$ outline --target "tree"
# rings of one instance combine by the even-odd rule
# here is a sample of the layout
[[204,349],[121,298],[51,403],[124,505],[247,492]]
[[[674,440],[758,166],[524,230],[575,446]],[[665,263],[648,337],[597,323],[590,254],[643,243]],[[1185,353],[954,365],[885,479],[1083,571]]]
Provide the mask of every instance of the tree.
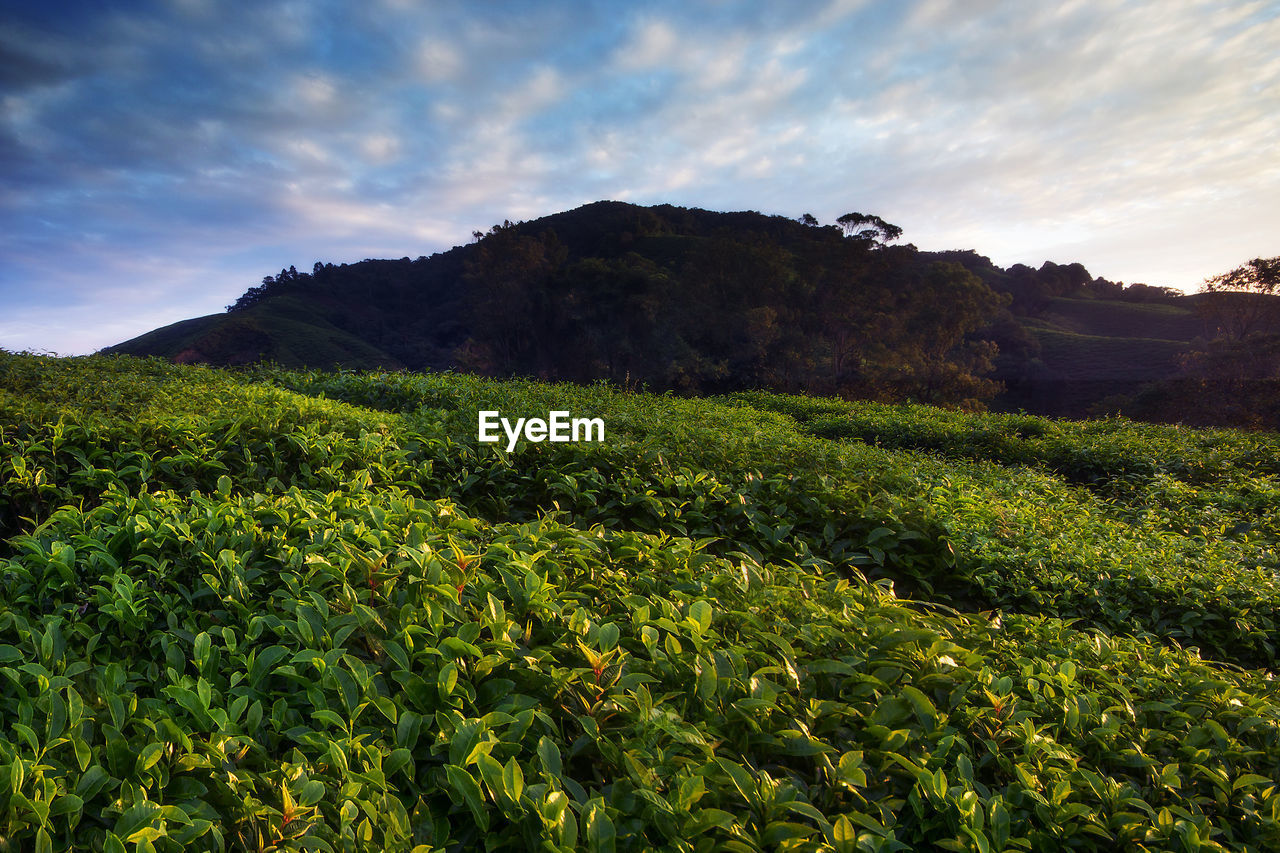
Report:
[[1207,279],[1205,283],[1205,289],[1210,292],[1238,291],[1270,295],[1276,295],[1280,289],[1280,256],[1267,259],[1256,258],[1229,272]]
[[1196,342],[1196,347],[1181,358],[1184,375],[1175,383],[1164,384],[1165,408],[1173,407],[1181,418],[1197,419],[1200,412],[1212,411],[1216,420],[1242,426],[1274,428],[1280,415],[1280,257],[1254,259],[1230,271],[1206,280],[1196,300],[1210,330],[1211,340]]
[[507,221],[503,226],[496,226],[482,238],[464,266],[466,312],[473,338],[465,348],[470,360],[468,366],[502,375],[512,373],[537,374],[550,357],[557,343],[549,340],[551,325],[548,285],[566,261],[567,251],[552,229],[535,236],[519,235]]
[[1203,314],[1217,336],[1237,340],[1259,333],[1275,332],[1280,324],[1280,256],[1266,259],[1256,258],[1226,273],[1206,279],[1201,289],[1200,304]]
[[851,212],[838,218],[837,223],[845,232],[847,237],[864,242],[874,248],[899,239],[903,232],[902,228],[888,223],[877,216]]
[[667,271],[635,253],[616,259],[586,258],[569,264],[553,279],[554,333],[560,344],[556,374],[583,383],[605,378],[623,385],[631,377],[641,380],[660,377],[664,371],[662,356],[672,326],[662,315],[669,302]]
[[893,397],[938,405],[958,404],[966,408],[977,408],[1002,390],[1001,384],[983,377],[993,369],[998,348],[992,341],[975,338],[975,333],[987,326],[1011,298],[993,291],[978,277],[957,263],[934,262],[897,294],[898,302],[892,316],[894,321],[886,336],[886,351],[881,357],[877,383]]
[[759,385],[761,372],[776,361],[773,347],[783,335],[788,303],[798,286],[791,268],[791,256],[773,241],[766,238],[747,243],[731,238],[704,239],[687,257],[679,272],[681,311],[673,318],[675,330],[701,357],[695,360],[699,368],[710,371],[698,378],[704,390]]

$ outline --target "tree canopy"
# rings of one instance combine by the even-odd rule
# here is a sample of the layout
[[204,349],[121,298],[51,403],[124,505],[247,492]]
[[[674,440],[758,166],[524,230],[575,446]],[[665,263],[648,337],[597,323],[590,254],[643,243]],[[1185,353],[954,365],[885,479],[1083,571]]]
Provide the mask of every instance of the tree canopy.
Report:
[[1206,279],[1205,290],[1209,292],[1243,292],[1270,295],[1276,295],[1280,290],[1280,256],[1265,259],[1256,258],[1228,272]]
[[1239,340],[1258,334],[1280,333],[1280,256],[1265,259],[1256,258],[1232,270],[1206,280],[1202,288],[1201,304],[1208,323],[1216,336]]
[[892,242],[900,238],[903,232],[902,228],[886,222],[878,216],[852,212],[843,215],[837,219],[837,223],[849,237],[873,245],[877,246]]
[[833,228],[817,244],[801,242],[813,226],[775,234],[724,229],[697,235],[670,234],[633,222],[626,243],[603,257],[574,258],[574,236],[562,240],[554,227],[533,233],[505,224],[481,237],[466,265],[467,303],[471,335],[458,353],[463,365],[496,375],[518,374],[592,381],[599,379],[705,393],[756,387],[941,403],[975,404],[999,391],[999,384],[983,378],[992,368],[996,345],[976,335],[1008,301],[960,265],[926,262],[913,247],[886,247],[882,241],[899,237],[902,230],[875,217],[856,214],[841,218],[848,240]]

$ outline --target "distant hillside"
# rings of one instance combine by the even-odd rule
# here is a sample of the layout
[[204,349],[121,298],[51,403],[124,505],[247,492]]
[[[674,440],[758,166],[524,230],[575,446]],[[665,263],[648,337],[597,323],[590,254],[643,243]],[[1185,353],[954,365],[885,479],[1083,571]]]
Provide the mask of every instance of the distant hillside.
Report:
[[1194,311],[1195,296],[1171,297],[1155,303],[1127,302],[1115,299],[1053,298],[1041,314],[1045,321],[1065,331],[1101,336],[1128,338],[1134,337],[1160,340],[1189,341],[1204,333],[1204,320]]
[[1129,287],[1093,277],[1081,264],[1001,267],[973,251],[923,252],[910,245],[891,245],[899,230],[873,216],[850,214],[835,226],[760,214],[599,202],[528,222],[499,224],[469,244],[427,257],[315,265],[310,272],[283,270],[247,291],[227,312],[172,324],[106,350],[221,365],[271,361],[289,367],[443,369],[588,382],[598,380],[692,393],[713,393],[760,387],[874,399],[988,405],[1054,414],[1082,414],[1103,397],[1136,393],[1144,384],[1177,375],[1181,357],[1203,329],[1195,298],[1141,285]]
[[319,315],[305,299],[287,295],[264,302],[254,310],[230,314],[215,314],[180,322],[155,330],[111,349],[120,352],[161,355],[178,363],[205,363],[232,365],[263,361],[294,365],[343,365],[354,369],[403,368],[401,362],[355,335],[334,325]]

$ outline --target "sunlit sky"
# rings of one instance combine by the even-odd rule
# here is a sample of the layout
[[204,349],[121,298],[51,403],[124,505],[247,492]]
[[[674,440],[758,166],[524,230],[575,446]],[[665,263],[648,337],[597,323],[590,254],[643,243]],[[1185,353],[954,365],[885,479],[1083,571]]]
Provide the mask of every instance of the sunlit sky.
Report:
[[924,249],[973,248],[1000,264],[1082,261],[1095,276],[1188,289],[1253,257],[1280,255],[1280,2],[1044,2],[973,0],[614,3],[261,0],[257,2],[0,2],[0,347],[83,354],[180,319],[216,312],[282,266],[430,254],[463,243],[495,222],[533,218],[603,199],[834,219],[849,210],[876,214],[904,228],[904,239]]

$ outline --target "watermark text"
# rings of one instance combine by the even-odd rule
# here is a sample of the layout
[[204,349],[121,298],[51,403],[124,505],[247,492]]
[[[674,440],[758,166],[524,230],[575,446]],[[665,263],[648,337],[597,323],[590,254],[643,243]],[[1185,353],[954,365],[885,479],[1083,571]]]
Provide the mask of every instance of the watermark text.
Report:
[[604,440],[605,428],[603,418],[572,418],[570,412],[563,410],[550,411],[547,418],[519,418],[513,423],[495,410],[483,410],[478,412],[478,440],[483,443],[499,443],[504,433],[507,439],[507,452],[513,451],[521,437],[536,444],[546,440],[555,443],[581,442],[599,442]]

